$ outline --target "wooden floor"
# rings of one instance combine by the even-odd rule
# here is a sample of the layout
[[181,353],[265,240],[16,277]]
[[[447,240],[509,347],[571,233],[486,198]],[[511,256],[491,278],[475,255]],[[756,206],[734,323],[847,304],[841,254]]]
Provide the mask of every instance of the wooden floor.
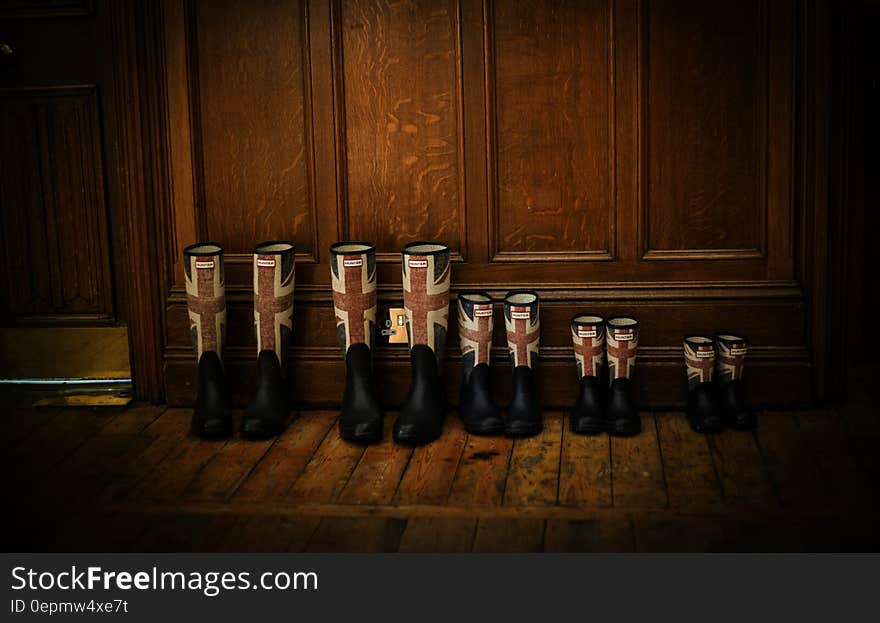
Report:
[[135,551],[760,551],[877,549],[877,444],[880,434],[874,413],[829,411],[763,413],[757,433],[728,432],[709,437],[691,433],[681,413],[643,412],[643,434],[632,439],[571,435],[560,412],[545,413],[545,431],[536,439],[514,440],[468,436],[455,415],[449,417],[439,442],[414,450],[392,444],[389,433],[394,414],[388,414],[385,441],[367,448],[346,444],[338,438],[334,412],[301,411],[279,439],[261,442],[196,440],[188,434],[189,411],[136,404],[125,408],[75,409],[11,409],[1,417],[10,484],[6,507],[19,527],[5,536],[4,550]]

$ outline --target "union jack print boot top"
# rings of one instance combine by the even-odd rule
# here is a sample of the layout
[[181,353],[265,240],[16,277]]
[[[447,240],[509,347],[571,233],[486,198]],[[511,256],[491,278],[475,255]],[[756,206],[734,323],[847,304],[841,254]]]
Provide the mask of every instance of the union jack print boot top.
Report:
[[257,439],[278,435],[283,431],[289,411],[287,389],[284,379],[283,369],[286,351],[293,328],[293,303],[295,276],[295,248],[293,243],[288,241],[267,241],[257,245],[253,251],[254,327],[257,344],[257,379],[255,392],[241,421],[241,433],[243,437]]
[[638,434],[642,428],[631,377],[635,366],[639,336],[639,323],[634,318],[622,316],[608,318],[606,325],[606,352],[610,385],[606,413],[608,433],[612,435],[627,436]]
[[597,314],[586,313],[575,316],[571,322],[571,330],[574,354],[580,386],[577,400],[572,409],[569,420],[570,430],[575,433],[591,435],[606,432],[607,428],[605,415],[602,406],[602,379],[605,369],[605,320]]
[[716,359],[714,338],[706,335],[689,335],[684,338],[683,347],[687,374],[688,394],[686,413],[691,428],[697,432],[708,433],[720,431],[723,427],[723,414],[718,405],[716,388],[713,382],[713,377]]
[[535,291],[517,290],[506,293],[504,304],[504,310],[508,347],[513,367],[513,393],[505,425],[505,434],[510,437],[530,437],[539,434],[542,429],[542,416],[537,384],[537,370],[540,340],[539,298]]
[[754,428],[757,422],[755,414],[751,407],[742,379],[745,360],[748,349],[748,340],[740,335],[723,333],[715,335],[715,380],[718,386],[719,402],[723,413],[725,425],[738,430],[750,430]]
[[184,268],[189,320],[192,340],[198,363],[198,385],[196,405],[192,417],[192,430],[195,435],[208,438],[225,437],[231,435],[232,423],[230,403],[226,388],[222,359],[222,352],[225,339],[226,321],[225,286],[222,247],[217,243],[205,242],[191,245],[184,249]]
[[368,242],[346,241],[331,245],[331,272],[334,307],[338,340],[346,361],[346,381],[339,423],[340,436],[345,440],[356,443],[376,443],[382,440],[384,414],[376,397],[372,363],[372,350],[376,328],[376,253],[374,245]]
[[448,246],[438,242],[414,242],[405,247],[402,254],[402,269],[405,309],[411,360],[411,382],[409,392],[401,407],[401,412],[393,428],[393,438],[399,443],[406,445],[419,445],[428,443],[440,436],[448,403],[440,375],[440,368],[446,343],[451,275],[450,254]]
[[504,422],[499,409],[492,400],[490,381],[490,352],[493,334],[493,300],[487,292],[459,292],[457,299],[460,344],[462,356],[463,375],[459,406],[459,413],[465,428],[470,434],[481,435],[496,435],[504,433]]

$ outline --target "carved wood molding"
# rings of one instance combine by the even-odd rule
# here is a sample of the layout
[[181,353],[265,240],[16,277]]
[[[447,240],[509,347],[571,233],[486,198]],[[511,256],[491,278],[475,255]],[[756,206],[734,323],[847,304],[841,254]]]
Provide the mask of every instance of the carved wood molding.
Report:
[[164,296],[170,283],[169,262],[171,242],[166,234],[170,230],[166,103],[164,84],[164,48],[161,5],[154,0],[136,3],[107,2],[106,10],[113,53],[111,105],[105,111],[107,123],[116,139],[113,176],[109,186],[115,208],[110,216],[121,239],[116,238],[115,253],[121,254],[121,274],[116,275],[122,317],[128,326],[135,399],[160,402],[164,395],[162,348],[164,341]]

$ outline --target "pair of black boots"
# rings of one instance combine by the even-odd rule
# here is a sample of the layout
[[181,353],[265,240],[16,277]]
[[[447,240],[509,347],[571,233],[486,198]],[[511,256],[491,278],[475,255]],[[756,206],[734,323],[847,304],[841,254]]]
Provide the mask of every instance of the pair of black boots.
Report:
[[576,434],[593,435],[604,433],[615,436],[636,436],[641,430],[641,423],[631,378],[614,378],[609,385],[596,376],[581,377],[579,393],[569,418],[569,429]]
[[[257,380],[254,395],[241,419],[240,430],[242,437],[249,439],[263,439],[279,435],[284,429],[289,412],[286,387],[282,367],[273,351],[265,350],[259,353],[257,364]],[[192,430],[195,435],[204,438],[225,438],[232,434],[233,422],[231,404],[222,362],[215,351],[202,353],[198,367],[198,392],[192,419]]]
[[688,392],[686,414],[689,423],[693,430],[700,433],[710,433],[719,432],[725,428],[747,431],[755,428],[757,421],[742,380],[743,365],[748,346],[745,337],[731,334],[719,334],[714,336],[696,335],[685,336],[684,349],[688,378]]
[[471,434],[483,436],[505,435],[514,438],[523,438],[538,435],[542,430],[542,414],[537,386],[535,370],[528,366],[516,366],[513,370],[513,391],[511,401],[506,409],[507,417],[503,418],[501,410],[494,402],[491,395],[490,368],[488,364],[482,363],[473,367],[467,377],[463,379],[459,404],[459,413],[466,431]]

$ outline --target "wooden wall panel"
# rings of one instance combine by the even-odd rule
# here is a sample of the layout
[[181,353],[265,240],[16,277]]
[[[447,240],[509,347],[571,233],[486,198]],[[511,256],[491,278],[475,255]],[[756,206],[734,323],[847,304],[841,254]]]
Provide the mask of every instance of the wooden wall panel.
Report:
[[110,281],[110,264],[96,89],[91,86],[13,89],[0,91],[0,134],[4,137],[0,162],[0,219],[2,223],[3,261],[2,313],[7,322],[107,322],[113,318],[113,302]]
[[492,251],[495,259],[610,259],[614,242],[615,207],[614,186],[613,41],[613,6],[609,0],[560,2],[556,0],[536,1],[494,1],[486,20],[487,36],[494,44],[489,61],[494,80],[488,85],[494,105],[490,115],[490,133],[495,145],[495,184],[492,211]]
[[646,249],[648,258],[690,257],[707,259],[762,256],[764,249],[766,203],[767,43],[766,6],[762,0],[713,2],[693,0],[676,2],[648,2],[646,10],[645,106],[647,177]]
[[390,254],[388,261],[398,261],[398,254],[406,243],[420,239],[446,240],[455,254],[464,253],[465,227],[462,150],[459,8],[454,0],[424,0],[417,2],[394,2],[386,0],[347,0],[341,4],[343,113],[344,118],[347,215],[342,218],[344,237],[374,241],[380,254]]
[[[541,293],[543,324],[541,371],[547,405],[569,407],[576,388],[568,332],[569,317],[583,309],[635,314],[643,328],[636,382],[646,405],[680,405],[683,397],[682,334],[694,331],[741,330],[753,339],[755,400],[793,405],[808,402],[811,369],[803,288],[792,271],[798,213],[793,187],[794,10],[790,0],[713,6],[691,0],[520,1],[516,0],[304,0],[306,6],[225,0],[221,4],[164,0],[176,256],[194,237],[217,237],[227,248],[228,351],[224,357],[238,401],[245,400],[253,381],[252,280],[249,250],[261,232],[294,237],[299,247],[290,393],[298,403],[335,404],[340,400],[345,365],[336,345],[326,248],[340,238],[366,239],[378,244],[379,319],[390,305],[401,305],[399,251],[409,240],[444,239],[454,250],[453,292],[481,287],[500,299],[508,288],[533,287]],[[166,297],[166,383],[169,401],[182,404],[194,399],[195,359],[190,349],[181,274]],[[406,347],[377,346],[375,357],[383,399],[391,404],[403,397],[408,381]],[[455,322],[451,322],[446,385],[454,399],[460,374]],[[504,399],[510,375],[501,332],[495,340],[494,370]]]
[[315,217],[311,199],[309,122],[307,113],[308,70],[304,66],[304,8],[301,2],[282,0],[262,0],[255,2],[200,0],[192,6],[191,21],[195,84],[196,161],[201,170],[196,180],[200,206],[201,236],[221,242],[228,252],[251,252],[255,243],[269,239],[294,239],[298,253],[311,258],[316,252]]

